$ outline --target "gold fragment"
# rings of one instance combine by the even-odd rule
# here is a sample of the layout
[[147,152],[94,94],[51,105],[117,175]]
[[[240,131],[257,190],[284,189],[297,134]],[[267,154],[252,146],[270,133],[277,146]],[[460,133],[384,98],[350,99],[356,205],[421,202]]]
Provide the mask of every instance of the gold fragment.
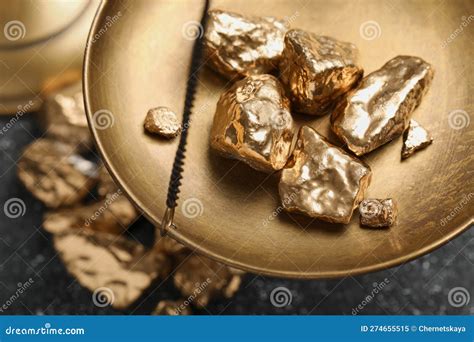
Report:
[[88,126],[84,107],[84,103],[81,82],[78,82],[53,93],[47,96],[42,108],[41,121],[46,134],[49,138],[83,148],[89,149],[93,147],[93,143]]
[[395,223],[397,215],[397,208],[395,202],[390,198],[388,199],[365,199],[361,202],[359,206],[360,220],[361,225],[371,227],[387,227],[391,226]]
[[166,138],[172,138],[177,136],[181,131],[181,126],[176,114],[170,109],[166,107],[156,107],[158,108],[153,108],[148,111],[144,123],[144,127],[148,132],[157,134]]
[[18,172],[19,178],[30,192],[47,206],[53,208],[72,205],[77,203],[84,198],[95,185],[97,181],[97,165],[87,160],[75,152],[75,147],[48,139],[38,139],[27,147],[24,152],[18,163]]
[[185,300],[181,299],[176,301],[174,300],[163,300],[158,303],[155,309],[152,314],[155,315],[168,315],[172,316],[183,315],[191,315],[192,313],[189,305],[185,305]]
[[173,239],[167,236],[163,236],[158,240],[155,246],[155,247],[163,253],[172,256],[185,253],[188,253],[189,251],[185,246]]
[[219,10],[210,10],[208,18],[208,22],[204,40],[205,52],[209,66],[229,79],[259,74],[264,74],[276,68],[283,49],[283,42],[286,29],[284,22],[272,17],[251,17]]
[[231,88],[222,94],[218,102],[211,130],[211,147],[226,156],[241,160],[258,170],[270,172],[283,168],[290,153],[290,149],[293,136],[293,119],[290,113],[289,102],[285,95],[282,85],[273,75],[255,75],[236,82]]
[[181,292],[184,297],[189,298],[193,298],[192,304],[198,307],[205,307],[209,302],[213,298],[220,295],[232,296],[238,289],[240,285],[240,276],[232,274],[227,266],[224,265],[205,257],[194,254],[188,256],[176,271],[174,277],[174,284]]
[[121,236],[87,230],[76,230],[54,235],[54,245],[67,269],[78,281],[81,285],[93,292],[93,301],[100,295],[99,290],[108,294],[107,303],[118,309],[125,309],[138,299],[145,289],[149,287],[153,280],[159,276],[169,273],[170,264],[164,255],[152,249],[148,251],[141,245],[136,242]]
[[119,191],[119,189],[115,182],[110,175],[108,171],[104,165],[102,165],[99,169],[98,175],[99,175],[97,192],[101,198],[104,198]]
[[358,62],[358,50],[354,44],[342,42],[330,37],[318,35],[298,29],[292,29],[285,34],[285,46],[279,68],[282,81],[289,91],[291,101],[296,111],[313,115],[324,115],[335,100],[355,86],[362,77],[364,71]]
[[362,199],[371,179],[371,169],[361,161],[347,153],[343,150],[331,144],[311,127],[303,126],[299,132],[295,148],[286,168],[282,172],[279,187],[280,196],[284,209],[290,212],[299,212],[323,220],[336,223],[349,223],[354,209]]
[[427,130],[420,126],[418,122],[412,119],[411,118],[408,129],[404,133],[404,138],[402,152],[402,159],[405,159],[411,156],[417,151],[423,149],[432,143],[433,139]]
[[430,84],[433,77],[433,70],[430,64],[417,57],[405,56],[398,56],[389,61],[381,68],[365,77],[358,88],[350,93],[338,106],[331,117],[332,129],[345,143],[349,149],[359,156],[369,152],[399,136],[408,127],[411,114],[420,103]]

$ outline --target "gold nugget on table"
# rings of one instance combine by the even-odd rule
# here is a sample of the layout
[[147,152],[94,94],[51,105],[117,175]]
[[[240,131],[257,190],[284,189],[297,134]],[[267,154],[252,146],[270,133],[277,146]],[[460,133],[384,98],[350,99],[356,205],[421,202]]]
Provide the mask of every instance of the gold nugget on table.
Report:
[[41,112],[41,122],[46,134],[49,138],[73,145],[86,150],[92,148],[93,143],[88,126],[84,106],[84,104],[81,81],[49,95],[45,99]]
[[433,70],[430,64],[417,57],[405,56],[398,56],[389,61],[380,69],[365,77],[358,88],[350,93],[338,106],[331,116],[332,129],[347,146],[352,151],[359,156],[369,152],[399,136],[408,127],[411,114],[420,103],[430,84],[433,77]]
[[243,16],[235,13],[218,10],[210,10],[208,18],[208,23],[204,39],[204,47],[209,66],[229,79],[240,77],[267,73],[276,68],[283,49],[283,41],[286,30],[284,22],[271,17],[253,17]]
[[357,85],[363,74],[363,70],[358,61],[358,51],[354,44],[339,41],[331,37],[321,36],[308,32],[294,29],[287,32],[285,38],[285,46],[279,69],[282,80],[289,92],[293,107],[296,111],[313,115],[324,115],[336,99]]
[[299,131],[297,143],[292,155],[289,160],[287,166],[283,169],[279,185],[279,192],[283,207],[286,211],[303,213],[309,216],[331,222],[348,224],[351,218],[353,211],[362,199],[371,179],[371,169],[361,161],[347,153],[343,150],[331,144],[311,127],[303,126]]
[[38,139],[27,147],[24,151],[18,163],[18,174],[20,179],[28,190],[37,198],[50,208],[54,208],[76,204],[81,200],[90,192],[97,182],[97,165],[84,158],[75,152],[75,147],[68,145],[49,139]]
[[150,109],[147,113],[144,123],[144,128],[150,133],[154,133],[166,138],[173,138],[177,136],[181,131],[181,126],[176,114],[170,109],[166,107],[158,107],[156,108]]
[[369,227],[373,227],[377,228],[382,227],[387,227],[391,226],[395,223],[397,215],[397,208],[395,202],[390,198],[388,199],[365,199],[361,202],[359,206],[360,220],[361,225]]
[[402,159],[405,159],[411,156],[417,151],[423,149],[432,143],[433,139],[430,135],[427,130],[422,127],[419,123],[412,119],[410,121],[408,129],[404,133],[404,138],[402,152]]
[[290,148],[293,136],[293,119],[290,113],[289,100],[285,97],[284,90],[280,82],[274,77],[270,75],[257,75],[248,77],[235,83],[230,89],[223,93],[218,101],[211,130],[211,147],[225,156],[241,160],[258,170],[270,172],[283,168],[290,154]]

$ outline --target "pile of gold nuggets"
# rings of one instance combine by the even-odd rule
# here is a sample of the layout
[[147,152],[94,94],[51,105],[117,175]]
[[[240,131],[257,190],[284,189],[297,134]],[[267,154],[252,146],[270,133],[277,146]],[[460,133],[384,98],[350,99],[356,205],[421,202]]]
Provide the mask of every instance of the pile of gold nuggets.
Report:
[[93,144],[85,116],[81,83],[68,86],[47,96],[40,115],[45,132],[44,136],[26,147],[18,164],[18,177],[28,190],[49,209],[44,217],[43,228],[52,234],[55,248],[68,271],[83,286],[93,292],[91,303],[100,307],[110,305],[117,309],[124,310],[140,303],[145,292],[153,284],[171,277],[182,298],[178,300],[164,300],[158,303],[153,314],[178,315],[190,314],[193,307],[204,308],[214,298],[221,296],[229,298],[238,290],[243,273],[197,254],[167,237],[160,238],[152,248],[148,249],[134,239],[124,235],[127,229],[138,217],[139,213],[113,181],[104,167],[84,157],[93,150]]

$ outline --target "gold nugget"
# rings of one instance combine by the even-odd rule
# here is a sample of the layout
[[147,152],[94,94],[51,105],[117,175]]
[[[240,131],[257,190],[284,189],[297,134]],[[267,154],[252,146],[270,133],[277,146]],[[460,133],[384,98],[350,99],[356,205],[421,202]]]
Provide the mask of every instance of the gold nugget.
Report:
[[349,149],[357,155],[363,155],[390,141],[401,134],[408,126],[411,113],[419,105],[431,82],[433,75],[433,70],[430,64],[417,57],[405,56],[398,56],[389,61],[380,69],[370,74],[363,79],[358,89],[351,92],[338,106],[331,117],[332,129],[347,145]]
[[323,220],[336,223],[349,223],[354,209],[362,199],[371,179],[371,169],[361,161],[330,143],[309,126],[303,126],[299,132],[296,146],[286,168],[283,169],[279,185],[279,191],[284,209],[291,212],[299,212]]
[[330,37],[322,36],[296,29],[287,32],[285,38],[285,45],[279,69],[282,81],[290,92],[290,98],[296,111],[308,114],[317,115],[325,114],[333,101],[356,85],[363,75],[363,69],[358,63],[358,51],[354,44],[339,41]]
[[387,227],[392,226],[395,222],[397,215],[397,208],[395,202],[390,198],[388,199],[365,199],[361,202],[359,206],[360,220],[361,225],[372,227]]
[[157,134],[162,136],[166,138],[172,138],[177,136],[181,131],[181,126],[179,122],[176,114],[170,109],[166,107],[158,107],[156,108],[150,109],[147,113],[144,123],[144,127],[148,132]]
[[231,78],[267,73],[277,67],[278,60],[281,56],[286,29],[284,22],[271,17],[245,17],[235,13],[212,9],[209,13],[207,29],[204,39],[204,47],[208,62],[211,67],[226,77]]
[[79,155],[75,153],[75,147],[48,139],[38,139],[27,147],[24,152],[18,163],[18,172],[19,178],[30,192],[47,206],[53,208],[76,204],[90,192],[97,182],[97,165],[91,162]]
[[69,86],[47,96],[42,109],[41,122],[47,136],[53,139],[57,140],[83,148],[87,150],[93,146],[93,142],[90,133],[86,117],[81,82]]
[[220,152],[226,156],[242,160],[257,170],[269,172],[283,168],[289,155],[293,134],[293,120],[289,110],[289,100],[285,97],[282,85],[276,78],[270,75],[255,75],[236,82],[231,88],[222,94],[218,102],[211,130],[211,147]]
[[411,156],[417,151],[422,149],[426,147],[432,143],[433,139],[430,135],[426,129],[419,125],[419,123],[412,119],[410,121],[408,129],[404,133],[404,139],[402,151],[402,159],[405,159]]

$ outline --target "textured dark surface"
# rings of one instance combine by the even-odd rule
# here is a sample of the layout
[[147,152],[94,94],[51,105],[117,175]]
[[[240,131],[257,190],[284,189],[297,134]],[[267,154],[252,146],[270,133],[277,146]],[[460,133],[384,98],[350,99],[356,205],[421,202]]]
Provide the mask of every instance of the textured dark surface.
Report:
[[[412,262],[381,272],[335,280],[291,280],[271,278],[247,274],[239,292],[231,300],[216,300],[206,310],[194,311],[203,314],[350,314],[382,281],[385,285],[358,313],[363,314],[474,314],[473,300],[460,307],[453,307],[448,300],[448,292],[455,287],[464,287],[472,297],[474,288],[473,266],[474,262],[474,233],[471,229],[439,249]],[[16,161],[20,157],[22,148],[42,134],[33,115],[25,115],[0,136],[0,250],[0,309],[15,292],[19,283],[25,283],[31,277],[35,283],[0,314],[118,314],[123,313],[110,308],[98,308],[93,304],[90,292],[79,285],[65,270],[52,245],[51,236],[41,228],[44,207],[27,192],[16,177]],[[148,314],[160,299],[176,299],[180,296],[170,279],[162,283],[158,282],[137,303],[134,308],[125,313]],[[3,206],[6,200],[14,197],[19,198],[25,203],[26,211],[24,216],[13,219],[4,215]],[[286,287],[291,293],[292,299],[291,304],[282,308],[275,308],[269,300],[272,290],[280,286]],[[139,219],[132,228],[133,235],[145,241],[150,241],[153,227],[144,219]],[[1,117],[0,127],[5,127],[12,117]],[[464,210],[473,208],[467,205]]]

